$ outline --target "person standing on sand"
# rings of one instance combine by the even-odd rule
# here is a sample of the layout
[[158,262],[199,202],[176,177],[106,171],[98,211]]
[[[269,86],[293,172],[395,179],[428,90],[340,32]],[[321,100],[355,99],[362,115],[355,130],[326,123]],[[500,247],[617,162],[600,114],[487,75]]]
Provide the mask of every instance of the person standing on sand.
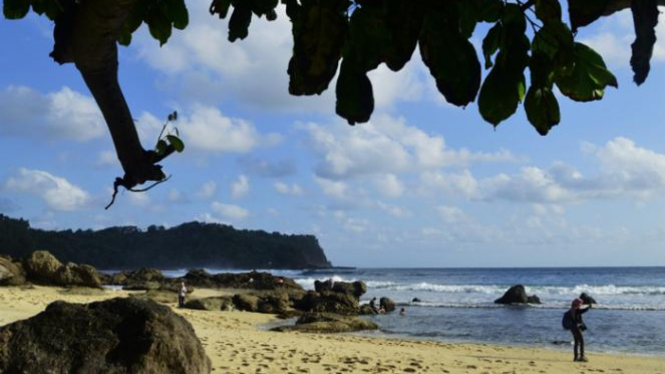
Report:
[[178,307],[180,308],[184,307],[186,294],[187,294],[187,289],[184,282],[181,283],[181,288],[179,292],[178,299]]
[[562,322],[563,328],[572,332],[574,340],[574,362],[589,362],[585,355],[583,333],[587,328],[582,319],[582,314],[586,313],[591,307],[589,303],[587,308],[582,308],[583,300],[577,297],[572,303],[570,309],[564,314]]

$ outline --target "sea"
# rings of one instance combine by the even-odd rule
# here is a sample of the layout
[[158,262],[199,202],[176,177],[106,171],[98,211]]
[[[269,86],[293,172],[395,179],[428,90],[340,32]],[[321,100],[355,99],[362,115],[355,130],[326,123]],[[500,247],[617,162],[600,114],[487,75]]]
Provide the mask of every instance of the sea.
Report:
[[[366,283],[368,290],[361,298],[362,304],[374,297],[388,297],[397,303],[397,309],[405,308],[405,316],[395,313],[366,317],[380,325],[379,331],[364,334],[387,337],[404,337],[451,342],[465,342],[533,346],[557,349],[570,349],[572,337],[570,332],[563,330],[561,320],[572,300],[584,292],[595,298],[598,304],[583,317],[588,329],[584,334],[587,351],[665,356],[665,267],[611,267],[605,268],[375,268],[308,270],[266,270],[274,274],[292,278],[306,289],[313,289],[315,280],[353,281],[360,280]],[[511,285],[524,285],[528,295],[536,294],[543,304],[522,306],[502,306],[494,303]],[[185,270],[164,272],[170,276],[182,276]],[[229,270],[206,269],[212,273],[225,272]]]

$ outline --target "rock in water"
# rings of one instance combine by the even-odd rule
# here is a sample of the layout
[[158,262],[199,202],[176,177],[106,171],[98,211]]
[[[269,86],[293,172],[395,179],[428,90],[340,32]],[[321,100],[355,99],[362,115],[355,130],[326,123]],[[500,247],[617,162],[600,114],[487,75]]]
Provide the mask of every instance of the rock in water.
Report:
[[118,298],[110,300],[83,305],[58,301],[49,305],[45,311],[32,318],[0,327],[0,373],[98,374],[208,374],[211,370],[211,364],[190,323],[169,308],[151,301],[132,298]]
[[389,312],[393,312],[396,308],[394,301],[387,297],[382,297],[381,296],[379,305],[383,307],[385,312],[387,313]]
[[505,292],[503,296],[495,301],[495,303],[500,304],[524,304],[528,303],[535,304],[540,304],[539,298],[535,295],[527,296],[524,286],[520,285],[516,285],[511,287]]

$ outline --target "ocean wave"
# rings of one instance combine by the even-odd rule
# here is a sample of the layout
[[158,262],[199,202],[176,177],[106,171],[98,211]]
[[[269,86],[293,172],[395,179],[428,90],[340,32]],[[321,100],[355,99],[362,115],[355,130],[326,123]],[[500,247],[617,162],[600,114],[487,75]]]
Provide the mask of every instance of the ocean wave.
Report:
[[[665,287],[659,286],[630,286],[602,285],[593,285],[581,284],[573,287],[557,286],[524,286],[528,294],[545,295],[578,295],[584,292],[593,295],[665,295]],[[398,283],[386,281],[368,281],[366,283],[369,289],[399,291],[418,291],[448,293],[463,293],[492,294],[499,295],[504,293],[511,286],[507,285],[447,285],[423,282],[417,283]]]
[[[555,309],[560,310],[567,309],[567,305],[551,304],[526,304],[506,305],[482,303],[478,303],[430,302],[399,302],[395,304],[399,307],[413,307],[436,308],[463,309],[488,309],[511,308],[525,308],[548,309]],[[593,308],[598,310],[653,311],[665,311],[665,306],[643,305],[615,305],[595,304]]]
[[338,275],[329,275],[331,276],[321,277],[295,278],[294,281],[306,289],[313,290],[315,281],[325,281],[331,278],[335,282],[353,282],[357,280],[352,278],[350,279],[344,278]]

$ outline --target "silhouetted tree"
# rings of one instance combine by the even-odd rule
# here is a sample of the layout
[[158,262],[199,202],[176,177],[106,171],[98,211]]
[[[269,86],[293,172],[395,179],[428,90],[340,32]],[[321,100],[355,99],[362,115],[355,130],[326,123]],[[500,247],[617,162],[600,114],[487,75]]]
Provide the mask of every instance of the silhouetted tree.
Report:
[[[557,0],[281,0],[291,21],[294,44],[292,57],[288,65],[289,91],[292,95],[315,95],[325,91],[338,70],[336,112],[351,124],[369,121],[374,108],[372,85],[366,74],[383,63],[395,71],[402,69],[417,47],[439,90],[449,103],[463,107],[477,99],[481,116],[494,127],[514,114],[521,102],[531,123],[542,136],[561,121],[560,109],[553,87],[572,100],[585,102],[601,99],[607,86],[617,87],[617,82],[599,54],[589,47],[575,40],[575,30],[622,9],[631,7],[636,31],[631,60],[636,84],[641,84],[647,77],[654,44],[659,5],[665,5],[665,0],[568,0],[569,23],[563,22],[562,7]],[[162,44],[167,43],[173,28],[184,29],[189,21],[185,0],[3,0],[3,9],[6,19],[21,19],[31,10],[55,21],[53,58],[59,63],[74,63],[81,74],[104,115],[125,175],[115,183],[130,188],[149,180],[161,181],[166,177],[157,163],[174,150],[172,143],[155,151],[146,151],[141,145],[129,110],[117,79],[117,44],[129,45],[133,34],[143,23],[147,23],[151,35]],[[223,19],[230,15],[228,36],[231,42],[246,38],[253,16],[275,20],[280,0],[213,0],[209,11]],[[492,25],[482,42],[484,67],[490,71],[482,82],[480,60],[469,39],[480,22]]]

